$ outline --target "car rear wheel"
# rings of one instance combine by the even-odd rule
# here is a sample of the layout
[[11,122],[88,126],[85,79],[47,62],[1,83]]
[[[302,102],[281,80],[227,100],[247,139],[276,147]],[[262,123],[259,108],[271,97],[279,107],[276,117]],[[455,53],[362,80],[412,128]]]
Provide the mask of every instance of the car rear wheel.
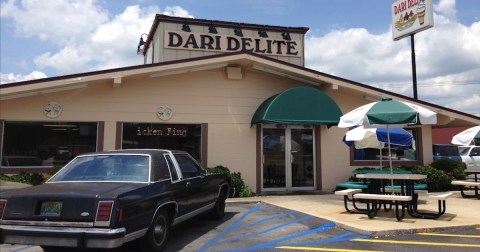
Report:
[[222,190],[217,200],[213,209],[211,210],[210,215],[213,219],[217,220],[221,220],[223,218],[225,210],[225,202],[227,197],[226,196],[226,192]]
[[166,245],[170,230],[170,219],[168,214],[164,209],[159,210],[154,219],[146,234],[141,240],[141,244],[142,251],[147,252],[152,252],[162,251],[165,246]]

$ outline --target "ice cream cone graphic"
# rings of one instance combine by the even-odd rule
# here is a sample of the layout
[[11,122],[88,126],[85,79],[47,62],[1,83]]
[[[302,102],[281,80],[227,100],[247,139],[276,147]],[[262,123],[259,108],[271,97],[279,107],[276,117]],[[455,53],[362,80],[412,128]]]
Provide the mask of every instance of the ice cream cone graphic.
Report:
[[423,25],[424,23],[425,14],[425,10],[424,10],[420,12],[417,12],[417,15],[420,25]]
[[420,25],[423,25],[424,23],[425,17],[425,13],[426,7],[424,3],[424,1],[420,1],[420,2],[417,9],[417,15],[419,22]]

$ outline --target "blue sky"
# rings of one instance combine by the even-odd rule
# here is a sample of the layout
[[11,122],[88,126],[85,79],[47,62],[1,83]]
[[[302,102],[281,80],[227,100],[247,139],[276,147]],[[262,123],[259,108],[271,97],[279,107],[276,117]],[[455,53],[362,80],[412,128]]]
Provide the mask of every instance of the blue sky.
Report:
[[[5,83],[142,64],[142,58],[136,55],[136,47],[141,34],[149,31],[155,14],[160,13],[169,15],[246,23],[286,26],[309,27],[306,39],[306,67],[406,95],[412,97],[410,39],[393,41],[391,37],[391,0],[225,0],[179,0],[175,1],[131,0],[118,1],[110,0],[1,0],[0,13],[1,20],[0,53],[0,63],[1,83]],[[476,0],[433,0],[435,27],[415,35],[417,63],[418,95],[420,99],[464,112],[480,116],[480,41],[480,2]]]

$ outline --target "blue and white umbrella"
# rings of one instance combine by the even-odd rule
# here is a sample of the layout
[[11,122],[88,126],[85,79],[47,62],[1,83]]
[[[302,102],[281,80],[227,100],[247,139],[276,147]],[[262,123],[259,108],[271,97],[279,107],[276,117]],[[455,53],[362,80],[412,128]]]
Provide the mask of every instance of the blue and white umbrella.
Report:
[[387,146],[388,148],[388,134],[390,134],[390,147],[402,148],[409,149],[415,149],[415,142],[412,135],[407,131],[401,128],[390,128],[388,132],[386,128],[364,128],[363,126],[359,126],[347,132],[343,139],[344,143],[350,146],[354,145],[356,149],[363,149],[370,148],[379,149],[380,165],[380,170],[383,166],[382,159],[382,149]]
[[[388,135],[386,128],[364,128],[363,126],[359,126],[347,132],[344,138],[344,142],[349,146],[354,145],[356,149],[361,149],[370,148],[381,149],[387,146],[388,140]],[[415,149],[414,144],[413,136],[407,131],[401,128],[389,128],[390,138],[390,146],[404,148]]]

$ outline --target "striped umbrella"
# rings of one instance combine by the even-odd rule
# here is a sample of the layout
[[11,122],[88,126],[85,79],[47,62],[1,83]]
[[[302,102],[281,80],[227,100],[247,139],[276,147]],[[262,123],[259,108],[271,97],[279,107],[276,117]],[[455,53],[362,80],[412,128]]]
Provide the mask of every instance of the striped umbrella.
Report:
[[378,128],[387,127],[387,141],[390,171],[392,174],[393,172],[390,143],[390,136],[389,131],[390,127],[402,127],[411,125],[430,124],[436,124],[437,120],[436,113],[420,106],[406,102],[393,100],[390,98],[382,98],[382,100],[364,105],[347,113],[340,117],[340,121],[337,127],[344,128],[359,126]]
[[452,144],[461,145],[469,145],[473,143],[474,144],[480,143],[480,125],[478,126],[472,127],[465,130],[452,137]]

